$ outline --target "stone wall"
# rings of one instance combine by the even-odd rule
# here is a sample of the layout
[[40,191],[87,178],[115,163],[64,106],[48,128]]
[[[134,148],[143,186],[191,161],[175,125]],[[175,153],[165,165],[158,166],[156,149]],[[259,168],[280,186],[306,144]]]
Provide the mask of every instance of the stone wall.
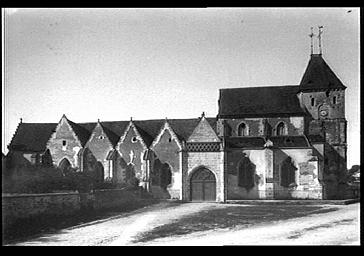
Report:
[[114,189],[112,190],[97,190],[91,193],[79,193],[75,192],[69,193],[28,194],[8,195],[2,195],[2,204],[3,224],[10,225],[20,219],[24,219],[36,217],[51,216],[66,216],[74,214],[80,211],[81,209],[94,210],[108,209],[118,207],[129,207],[135,205],[142,200],[139,191],[129,191],[126,189]]
[[211,171],[215,175],[216,181],[216,202],[224,202],[226,199],[225,187],[224,178],[224,152],[185,152],[184,159],[186,161],[182,161],[185,165],[183,168],[183,200],[190,201],[190,179],[194,171],[198,170],[199,167],[204,167]]
[[[265,150],[235,150],[227,153],[227,172],[228,178],[227,187],[227,199],[262,199],[266,198],[266,189],[265,185],[267,164]],[[238,166],[240,161],[243,157],[243,154],[245,154],[252,164],[255,171],[254,180],[255,186],[251,189],[248,190],[242,187],[238,187]]]
[[[230,128],[231,133],[226,136],[238,136],[238,128],[241,123],[245,123],[249,129],[248,136],[260,136],[264,135],[264,120],[268,120],[267,121],[271,128],[272,134],[276,134],[276,127],[280,122],[284,122],[286,126],[288,136],[289,135],[303,135],[305,127],[304,121],[304,117],[278,117],[274,118],[273,117],[269,118],[254,118],[232,119],[225,119],[226,123]],[[221,125],[222,119],[218,123],[218,132],[221,137],[222,135],[222,130]]]
[[[68,122],[66,118],[62,118],[55,131],[52,135],[47,144],[47,147],[50,151],[54,166],[58,166],[60,162],[63,158],[67,158],[73,167],[79,167],[78,153],[82,146],[74,131],[73,131],[71,126]],[[65,141],[67,145],[63,146],[63,141]]]
[[[323,191],[322,186],[318,178],[323,174],[318,172],[320,171],[318,158],[313,155],[313,150],[308,148],[309,149],[274,149],[274,199],[323,199]],[[295,176],[296,186],[288,188],[281,186],[281,176],[280,167],[283,161],[287,159],[289,156],[292,160],[292,164],[296,167]]]
[[[340,118],[345,118],[345,90],[331,90],[328,94],[325,92],[314,92],[302,93],[301,97],[301,101],[311,115],[315,119],[319,119],[319,111],[321,106],[325,105],[327,109],[328,113],[327,118],[331,119]],[[336,97],[336,104],[333,104],[333,98]],[[311,105],[311,99],[314,99],[314,106]]]
[[[155,187],[157,186],[152,186],[152,193],[157,196],[158,194],[164,198],[166,197],[166,194],[171,198],[181,199],[180,196],[182,188],[182,181],[181,174],[182,176],[180,161],[180,149],[176,141],[172,137],[168,129],[165,129],[160,137],[158,143],[152,148],[155,154],[157,159],[158,159],[163,163],[167,163],[170,167],[172,176],[170,185],[168,185],[166,193],[162,193],[161,188]],[[151,169],[153,173],[153,165]]]
[[97,124],[91,135],[89,140],[85,146],[86,147],[91,151],[96,160],[100,162],[103,165],[104,169],[104,179],[111,178],[114,172],[110,172],[109,162],[106,158],[108,154],[113,148],[113,146],[109,140],[107,136],[103,130],[100,124]]
[[123,159],[123,161],[129,165],[132,165],[135,172],[135,177],[140,180],[140,185],[143,185],[146,173],[146,161],[144,161],[144,155],[147,149],[143,145],[142,141],[138,137],[134,129],[130,127],[121,143],[121,140],[117,146],[117,149]]

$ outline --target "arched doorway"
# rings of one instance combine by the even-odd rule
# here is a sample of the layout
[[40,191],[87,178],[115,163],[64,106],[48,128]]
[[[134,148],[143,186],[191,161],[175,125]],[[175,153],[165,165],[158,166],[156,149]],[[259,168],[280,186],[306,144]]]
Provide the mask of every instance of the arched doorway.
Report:
[[216,199],[216,180],[214,174],[209,170],[205,168],[199,168],[199,169],[195,171],[192,175],[190,183],[191,201],[215,201]]
[[67,158],[63,158],[60,162],[58,167],[59,167],[63,174],[64,176],[67,173],[72,166],[68,159]]

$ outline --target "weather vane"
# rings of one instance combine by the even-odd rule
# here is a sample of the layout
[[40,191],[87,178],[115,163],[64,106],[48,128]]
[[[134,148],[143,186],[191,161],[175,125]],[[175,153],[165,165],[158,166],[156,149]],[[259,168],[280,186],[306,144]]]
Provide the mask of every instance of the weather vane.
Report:
[[319,44],[320,56],[322,54],[321,39],[321,35],[323,32],[321,29],[324,27],[322,26],[318,26],[319,31],[318,34]]
[[313,53],[313,38],[314,34],[313,31],[313,27],[311,27],[311,34],[310,32],[309,36],[311,39],[311,56]]

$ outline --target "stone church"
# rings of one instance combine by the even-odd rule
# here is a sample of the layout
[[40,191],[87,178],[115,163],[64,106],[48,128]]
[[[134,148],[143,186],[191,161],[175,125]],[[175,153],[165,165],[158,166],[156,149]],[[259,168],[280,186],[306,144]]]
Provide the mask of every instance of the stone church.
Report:
[[346,170],[346,146],[347,123],[345,116],[345,86],[333,72],[320,54],[312,54],[299,85],[265,86],[242,88],[220,89],[218,103],[219,109],[216,117],[207,117],[203,114],[199,118],[184,119],[135,120],[81,123],[75,123],[63,115],[58,123],[30,123],[20,122],[8,148],[8,156],[14,166],[27,163],[38,164],[51,164],[64,170],[70,166],[81,172],[94,171],[99,174],[99,179],[105,182],[123,183],[133,178],[139,180],[139,185],[157,198],[168,198],[189,201],[212,201],[223,202],[236,199],[327,199],[336,198],[338,191],[338,182]]

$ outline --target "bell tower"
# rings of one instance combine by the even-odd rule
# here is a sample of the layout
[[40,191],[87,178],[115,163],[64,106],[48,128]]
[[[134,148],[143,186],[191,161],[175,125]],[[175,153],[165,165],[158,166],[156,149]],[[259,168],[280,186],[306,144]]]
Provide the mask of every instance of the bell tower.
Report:
[[338,176],[346,171],[346,158],[347,146],[346,142],[347,134],[347,122],[345,116],[345,92],[346,88],[322,57],[321,38],[322,30],[322,26],[319,26],[319,54],[313,53],[313,43],[312,39],[313,33],[310,34],[311,40],[311,55],[306,69],[300,83],[299,98],[302,106],[309,114],[309,120],[307,120],[307,127],[306,134],[311,135],[320,135],[325,143],[324,158],[324,169],[327,174],[333,173]]

